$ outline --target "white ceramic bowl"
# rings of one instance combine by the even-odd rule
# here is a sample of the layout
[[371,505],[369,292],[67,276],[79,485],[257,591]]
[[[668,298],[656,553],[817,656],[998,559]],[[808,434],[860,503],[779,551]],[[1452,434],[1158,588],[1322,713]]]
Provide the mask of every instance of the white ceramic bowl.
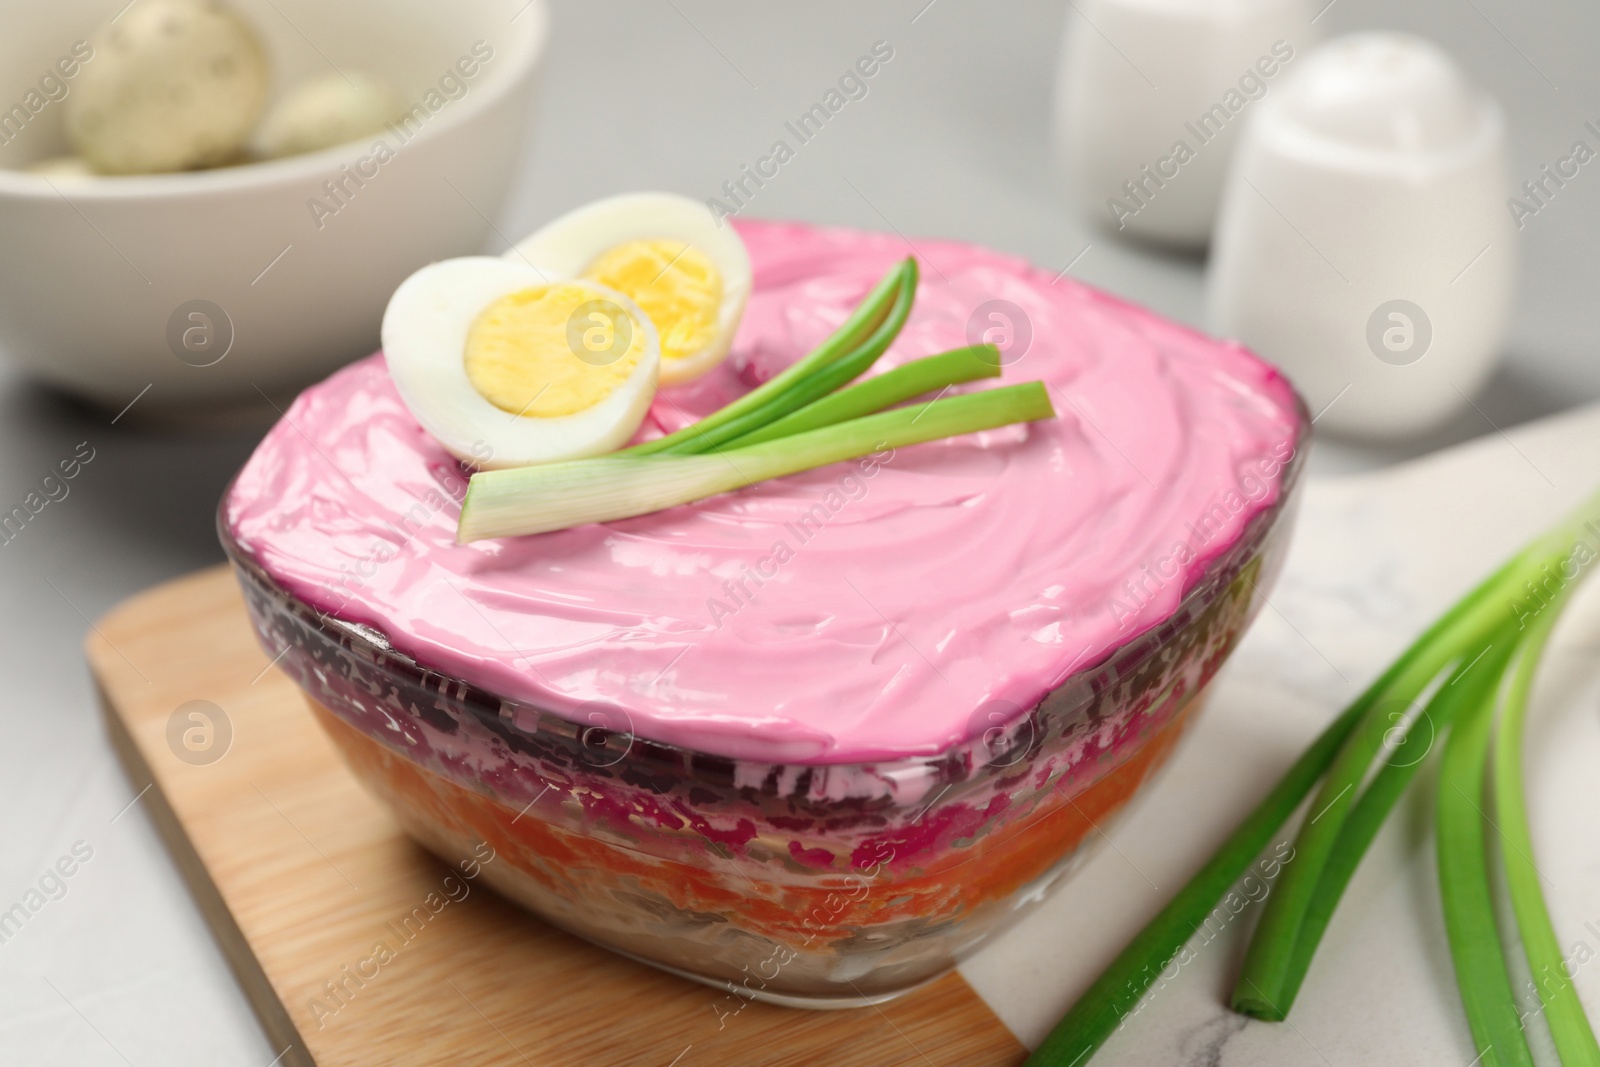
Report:
[[73,91],[55,64],[122,9],[126,0],[54,0],[49,4],[12,5],[0,40],[0,228],[0,351],[41,379],[117,410],[150,385],[141,410],[184,412],[298,387],[377,347],[381,314],[392,291],[411,271],[433,260],[482,250],[510,184],[531,111],[549,24],[544,3],[513,0],[227,0],[257,29],[270,55],[274,99],[304,78],[334,69],[370,73],[390,81],[415,108],[405,125],[344,146],[283,160],[198,172],[132,177],[48,180],[14,169],[69,151],[62,132],[63,90]]

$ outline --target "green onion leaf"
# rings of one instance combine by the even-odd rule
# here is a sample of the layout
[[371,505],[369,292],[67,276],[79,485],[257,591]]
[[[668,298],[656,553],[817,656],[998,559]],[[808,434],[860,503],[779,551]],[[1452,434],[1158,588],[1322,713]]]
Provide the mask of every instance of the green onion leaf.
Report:
[[1327,727],[1199,871],[1143,929],[1079,999],[1026,1062],[1024,1067],[1079,1067],[1118,1028],[1153,981],[1195,933],[1230,887],[1240,878],[1309,793],[1360,718],[1361,706],[1353,704]]
[[[1389,669],[1324,731],[1212,857],[1111,964],[1064,1017],[1027,1062],[1027,1067],[1081,1067],[1129,1014],[1157,976],[1301,802],[1347,741],[1374,722],[1386,728],[1380,701],[1403,697],[1406,704],[1416,699],[1448,664],[1455,663],[1455,679],[1472,686],[1472,693],[1434,696],[1429,713],[1445,721],[1493,698],[1504,671],[1505,646],[1514,638],[1502,614],[1506,600],[1521,594],[1524,581],[1541,575],[1545,566],[1566,561],[1589,525],[1600,521],[1600,496],[1598,492],[1497,570],[1426,631]],[[1311,925],[1294,922],[1270,946],[1285,957],[1275,996],[1254,985],[1246,971],[1234,996],[1250,996],[1260,1016],[1282,1018],[1299,980],[1286,985],[1281,978],[1303,973],[1328,914],[1359,857],[1409,776],[1402,770],[1380,769],[1357,805],[1337,837],[1327,845],[1300,909]],[[1508,983],[1492,923],[1463,936],[1490,935],[1488,958],[1501,960],[1500,980]],[[1471,652],[1492,642],[1494,661],[1473,666]],[[1294,863],[1284,867],[1284,879],[1303,872],[1304,855],[1297,851]],[[1304,960],[1297,936],[1303,928],[1315,931],[1303,944]],[[1484,1019],[1475,1015],[1474,1034],[1485,1029]],[[1320,884],[1322,871],[1332,872],[1326,889]],[[1284,880],[1267,904],[1282,898]],[[1498,1034],[1504,1013],[1492,1022]],[[1483,1001],[1469,1000],[1469,1013]],[[1322,793],[1334,785],[1331,773]],[[1374,752],[1382,748],[1382,728]],[[1362,780],[1355,775],[1350,792]]]
[[[1285,980],[1283,1000],[1277,1007],[1289,1010],[1340,898],[1381,826],[1421,766],[1433,741],[1447,730],[1462,710],[1491,697],[1516,646],[1515,634],[1504,628],[1489,645],[1466,657],[1436,691],[1416,721],[1391,728],[1391,743],[1403,742],[1375,776],[1356,802],[1331,852],[1301,926]],[[1413,756],[1416,732],[1425,726],[1428,731],[1423,751]]]
[[902,407],[756,445],[701,455],[609,455],[590,459],[476,473],[470,480],[458,528],[458,542],[552,531],[587,523],[607,522],[674,507],[763,481],[893,448],[1018,423],[1052,418],[1055,414],[1043,384],[1035,381]]
[[640,456],[667,452],[689,454],[705,452],[790,413],[860,375],[888,348],[910,314],[919,275],[915,259],[907,257],[880,281],[845,322],[815,350],[773,378],[696,423],[667,435],[612,454]]
[[1526,632],[1505,699],[1503,718],[1496,736],[1494,757],[1496,821],[1505,841],[1503,856],[1513,909],[1525,952],[1562,1067],[1597,1067],[1600,1063],[1600,1049],[1568,972],[1540,885],[1540,876],[1534,864],[1523,777],[1523,744],[1527,706],[1535,672],[1558,615],[1570,599],[1570,584],[1542,609]]
[[1233,1010],[1265,1020],[1281,1020],[1292,1003],[1310,954],[1301,959],[1297,946],[1312,899],[1356,797],[1391,726],[1382,711],[1394,701],[1409,705],[1435,680],[1442,669],[1463,650],[1474,651],[1490,643],[1504,622],[1505,602],[1520,594],[1524,581],[1540,576],[1547,565],[1567,557],[1585,522],[1600,518],[1600,496],[1597,492],[1555,526],[1544,532],[1447,612],[1355,703],[1365,707],[1363,721],[1339,756],[1310,809],[1317,814],[1302,827],[1295,843],[1297,857],[1266,904],[1252,939],[1232,999]]
[[907,400],[954,385],[1001,374],[1000,353],[995,346],[986,344],[958,349],[912,361],[829,394],[792,413],[729,442],[728,447],[741,447],[811,430],[882,410]]
[[[761,406],[733,417],[720,420],[715,427],[705,427],[701,424],[689,427],[693,436],[659,452],[696,455],[723,446],[825,396],[864,373],[890,346],[909,316],[915,297],[916,276],[914,271],[906,275],[886,318],[860,346],[843,357],[802,378]],[[724,408],[712,417],[719,417],[728,409]]]
[[1465,711],[1448,736],[1443,753],[1437,799],[1437,861],[1446,932],[1467,1018],[1483,1067],[1533,1067],[1533,1061],[1520,1023],[1505,956],[1497,929],[1490,883],[1486,834],[1493,829],[1486,813],[1485,773],[1498,687]]
[[1295,841],[1296,862],[1286,869],[1275,892],[1267,898],[1230,1003],[1236,1012],[1271,1021],[1281,1021],[1292,1004],[1297,941],[1323,873],[1357,795],[1393,725],[1383,712],[1394,704],[1409,705],[1433,683],[1462,648],[1482,648],[1503,620],[1506,592],[1519,587],[1537,552],[1531,547],[1516,556],[1433,624],[1400,658],[1350,706],[1362,719],[1337,757],[1310,808],[1313,816],[1302,825]]

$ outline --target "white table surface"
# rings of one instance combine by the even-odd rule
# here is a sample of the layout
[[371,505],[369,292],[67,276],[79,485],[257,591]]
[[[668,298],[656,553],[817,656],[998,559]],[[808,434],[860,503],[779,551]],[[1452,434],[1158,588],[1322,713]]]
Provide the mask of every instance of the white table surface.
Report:
[[[751,213],[980,241],[1070,273],[1182,320],[1202,325],[1202,263],[1117,243],[1070,210],[1049,165],[1048,103],[1063,19],[1080,17],[1059,0],[818,2],[757,9],[700,0],[573,0],[554,4],[557,43],[517,192],[498,223],[511,236],[591,197],[646,186],[710,197],[876,40],[890,41],[896,54],[871,87],[761,191]],[[0,909],[8,907],[78,840],[94,855],[20,934],[0,945],[0,1064],[267,1064],[275,1058],[149,822],[133,796],[106,740],[79,647],[89,620],[146,586],[220,560],[211,519],[222,485],[248,454],[260,429],[215,436],[151,432],[77,406],[0,370],[0,501],[17,502],[81,440],[95,448],[95,460],[14,542],[0,546],[0,666],[7,689],[0,761]],[[1600,276],[1600,174],[1585,170],[1523,234],[1524,287],[1505,367],[1472,410],[1430,440],[1381,449],[1318,441],[1311,456],[1314,479],[1379,467],[1600,397],[1600,362],[1592,354]],[[1319,23],[1331,34],[1371,26],[1412,30],[1437,39],[1504,102],[1510,115],[1514,174],[1525,177],[1566,151],[1586,119],[1600,117],[1600,68],[1591,61],[1600,13],[1580,0],[1521,6],[1510,0],[1335,0]],[[1386,535],[1380,521],[1348,516],[1351,556],[1295,572],[1349,605],[1348,640],[1374,643],[1348,662],[1350,671],[1374,670],[1394,627],[1422,621],[1381,598],[1419,578],[1375,573],[1366,547]],[[1343,692],[1301,675],[1320,661],[1302,651],[1272,657],[1284,634],[1263,622],[1238,666],[1274,678],[1306,724],[1331,711]],[[1192,1026],[1192,1050],[1227,1029],[1195,1002],[1162,1026]],[[1358,1025],[1380,1043],[1404,1022],[1375,1002],[1370,1014],[1331,1027]],[[1192,844],[1148,861],[1173,882],[1204,850]],[[1001,1011],[1029,1038],[1054,1006],[1021,1006]],[[1467,525],[1439,531],[1473,560],[1483,551]],[[1286,589],[1283,621],[1302,627],[1309,600]],[[1431,956],[1417,976],[1448,992],[1448,976]],[[1262,1041],[1249,1032],[1229,1039],[1227,1058]],[[1151,803],[1127,823],[1173,818]],[[1336,1064],[1367,1062],[1355,1045]],[[1285,729],[1284,759],[1301,731]],[[1377,615],[1386,625],[1355,633]]]

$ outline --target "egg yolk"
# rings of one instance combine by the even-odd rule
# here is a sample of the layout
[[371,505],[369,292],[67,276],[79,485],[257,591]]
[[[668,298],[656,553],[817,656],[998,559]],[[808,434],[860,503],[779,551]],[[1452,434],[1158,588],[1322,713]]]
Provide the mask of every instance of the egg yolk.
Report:
[[696,247],[670,239],[644,239],[621,244],[601,254],[585,270],[582,276],[615,289],[631,297],[658,328],[662,360],[669,361],[696,355],[715,341],[723,286],[719,271],[709,258]]
[[644,348],[644,333],[624,310],[597,291],[581,285],[563,282],[524,289],[496,299],[477,316],[468,331],[464,353],[465,369],[470,383],[486,400],[515,416],[558,417],[582,411],[604,400],[633,374]]

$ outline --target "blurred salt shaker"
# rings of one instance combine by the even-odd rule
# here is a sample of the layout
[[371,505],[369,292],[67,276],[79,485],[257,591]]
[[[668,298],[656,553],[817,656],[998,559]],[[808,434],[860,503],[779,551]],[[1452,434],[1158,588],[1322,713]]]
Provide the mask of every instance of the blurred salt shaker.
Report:
[[1494,101],[1468,83],[1452,59],[1426,40],[1399,34],[1368,32],[1331,41],[1308,54],[1251,118],[1230,173],[1213,245],[1208,292],[1212,326],[1278,364],[1305,395],[1322,428],[1349,435],[1388,439],[1426,432],[1464,407],[1495,368],[1510,316],[1516,266],[1513,224],[1503,200],[1509,184],[1502,113]]
[[1070,0],[1057,87],[1055,142],[1073,194],[1114,231],[1178,247],[1203,248],[1210,236],[1228,162],[1244,119],[1270,94],[1313,42],[1316,6],[1303,0]]

